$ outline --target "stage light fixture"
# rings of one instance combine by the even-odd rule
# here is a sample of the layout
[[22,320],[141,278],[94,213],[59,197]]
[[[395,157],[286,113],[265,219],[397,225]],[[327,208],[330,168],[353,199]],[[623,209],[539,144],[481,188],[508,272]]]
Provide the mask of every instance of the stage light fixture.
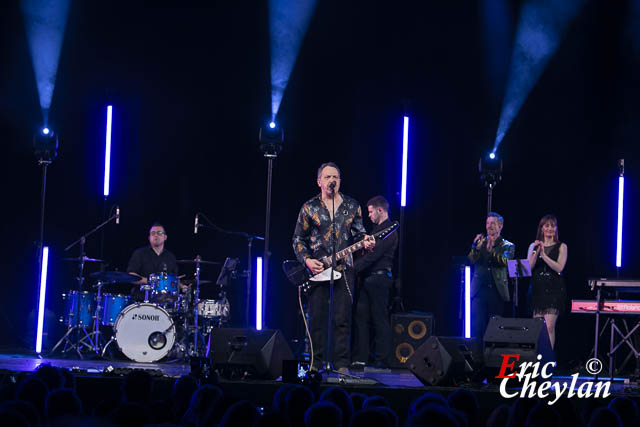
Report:
[[464,329],[464,334],[465,338],[471,338],[471,274],[471,266],[465,266],[464,275],[465,273],[464,281],[465,285],[464,292],[465,290],[464,301],[465,312]]
[[40,284],[39,288],[38,309],[36,340],[36,347],[35,349],[36,353],[40,354],[42,349],[42,337],[44,326],[44,316],[46,297],[48,266],[49,248],[46,246],[42,248],[41,259]]
[[503,169],[502,160],[498,158],[494,151],[492,152],[484,158],[480,158],[478,167],[481,177],[481,179],[486,186],[490,185],[494,186],[501,180],[502,176],[501,176]]
[[623,230],[623,222],[624,200],[624,159],[620,159],[618,162],[619,169],[618,186],[618,194],[617,217],[617,228],[616,251],[616,265],[617,269],[620,269],[622,265],[622,252]]
[[34,152],[40,161],[49,162],[50,164],[57,155],[57,151],[59,142],[57,136],[53,130],[45,128],[40,132],[36,133],[33,140]]
[[402,164],[402,170],[401,193],[401,207],[406,207],[406,199],[407,177],[408,149],[409,123],[409,117],[404,116],[403,123],[403,141]]
[[104,182],[103,189],[103,194],[105,198],[109,196],[110,190],[110,166],[111,148],[112,126],[112,112],[113,108],[110,104],[107,108],[106,127],[105,150]]
[[257,257],[256,264],[256,316],[256,322],[255,324],[256,330],[262,330],[263,318],[263,285],[262,281],[263,275],[263,257]]
[[282,151],[284,139],[284,132],[276,122],[272,121],[259,129],[259,135],[260,149],[265,155],[265,157],[276,157]]

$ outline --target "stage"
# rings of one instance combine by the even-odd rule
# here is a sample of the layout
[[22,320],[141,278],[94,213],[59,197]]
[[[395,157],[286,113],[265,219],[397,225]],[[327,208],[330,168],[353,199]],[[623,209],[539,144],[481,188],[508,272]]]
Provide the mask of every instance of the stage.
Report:
[[[140,369],[148,371],[154,377],[153,400],[162,400],[168,398],[176,378],[191,373],[191,366],[183,361],[168,363],[139,363],[122,360],[63,359],[58,355],[40,358],[36,356],[14,352],[3,352],[0,356],[0,383],[19,382],[29,372],[44,364],[71,370],[76,378],[77,392],[88,414],[100,401],[113,399],[120,394],[122,379],[129,371]],[[353,378],[343,380],[336,375],[324,375],[322,383],[310,386],[317,392],[332,386],[342,387],[350,393],[362,393],[368,396],[378,395],[386,398],[402,420],[406,415],[410,405],[414,400],[425,393],[437,393],[446,397],[458,388],[466,388],[472,390],[478,398],[482,419],[486,419],[494,408],[501,404],[511,405],[514,399],[506,399],[501,396],[497,384],[461,384],[457,386],[424,386],[408,369],[380,369],[366,368],[363,370],[351,371]],[[274,381],[253,379],[235,380],[218,378],[211,382],[217,382],[224,392],[236,399],[249,399],[258,406],[271,407],[274,394],[283,384],[280,379]],[[640,388],[623,378],[616,378],[611,383],[611,398],[618,396],[633,396],[640,397]],[[552,377],[554,381],[570,383],[571,377],[560,375]],[[578,408],[592,399],[571,399]],[[593,381],[593,377],[580,376],[578,384],[588,381]],[[512,394],[518,389],[509,389]]]

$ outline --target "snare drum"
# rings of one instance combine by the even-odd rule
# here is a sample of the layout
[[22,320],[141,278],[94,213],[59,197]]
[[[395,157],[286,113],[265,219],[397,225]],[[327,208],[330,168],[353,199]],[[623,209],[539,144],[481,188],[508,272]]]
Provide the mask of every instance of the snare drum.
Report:
[[204,318],[211,319],[216,319],[225,320],[229,317],[230,311],[229,301],[225,298],[221,300],[200,300],[197,306],[197,311],[198,315]]
[[162,308],[152,303],[138,303],[127,306],[118,316],[114,326],[116,341],[121,351],[130,359],[136,362],[154,362],[161,359],[167,355],[174,345],[176,336],[176,328],[170,315]]
[[154,273],[156,274],[151,274],[148,281],[153,293],[157,293],[177,295],[178,293],[179,284],[178,275],[171,273]]
[[107,326],[113,326],[119,314],[124,308],[130,304],[130,297],[126,295],[105,293],[103,296],[103,308],[102,325]]
[[84,291],[79,293],[75,290],[71,290],[67,293],[61,295],[65,304],[64,315],[61,321],[68,327],[80,326],[84,327],[93,325],[93,319],[95,318],[96,304],[96,294]]

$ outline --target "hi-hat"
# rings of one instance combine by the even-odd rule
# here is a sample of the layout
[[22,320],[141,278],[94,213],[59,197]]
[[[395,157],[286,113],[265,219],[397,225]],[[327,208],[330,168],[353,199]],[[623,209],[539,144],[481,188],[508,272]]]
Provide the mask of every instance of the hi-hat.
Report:
[[85,262],[98,262],[103,263],[107,261],[105,261],[100,259],[96,259],[85,256],[81,257],[76,257],[64,258],[62,259],[66,261]]

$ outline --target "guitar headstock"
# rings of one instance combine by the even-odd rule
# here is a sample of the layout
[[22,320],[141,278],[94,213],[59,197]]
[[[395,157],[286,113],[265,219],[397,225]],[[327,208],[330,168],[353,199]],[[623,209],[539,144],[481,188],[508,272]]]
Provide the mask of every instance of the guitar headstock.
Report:
[[374,237],[380,240],[384,240],[389,235],[394,232],[399,228],[399,222],[397,221],[393,221],[393,223],[388,227],[374,234]]

